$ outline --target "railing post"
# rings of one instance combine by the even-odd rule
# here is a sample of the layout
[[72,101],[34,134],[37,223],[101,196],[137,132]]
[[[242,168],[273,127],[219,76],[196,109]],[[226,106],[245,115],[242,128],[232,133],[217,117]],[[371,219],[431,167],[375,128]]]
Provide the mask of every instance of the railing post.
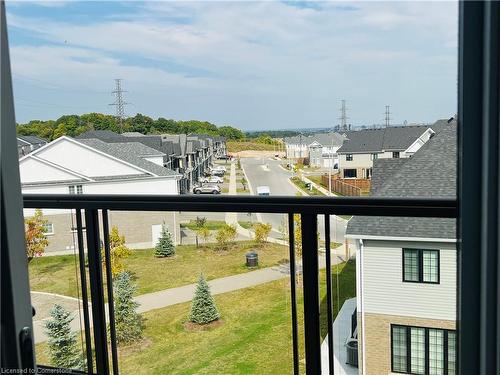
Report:
[[302,250],[303,286],[304,302],[304,322],[305,338],[306,374],[321,374],[321,353],[320,330],[320,308],[318,278],[318,273],[319,269],[318,264],[317,217],[315,214],[301,214]]
[[90,322],[88,300],[86,273],[83,234],[83,227],[81,209],[76,209],[76,223],[77,237],[79,260],[79,267],[81,283],[82,299],[84,322],[85,345],[86,349],[87,369],[89,374],[93,372],[93,362],[90,329]]
[[289,248],[290,270],[290,279],[291,301],[292,325],[292,334],[293,356],[293,370],[294,375],[299,375],[299,359],[298,342],[297,319],[296,285],[295,249],[294,218],[293,213],[288,213],[289,237]]
[[97,374],[109,375],[109,367],[105,308],[103,286],[102,267],[100,246],[98,212],[96,209],[89,209],[85,211],[85,217],[87,241],[90,283],[92,307],[92,312],[94,336],[94,343]]

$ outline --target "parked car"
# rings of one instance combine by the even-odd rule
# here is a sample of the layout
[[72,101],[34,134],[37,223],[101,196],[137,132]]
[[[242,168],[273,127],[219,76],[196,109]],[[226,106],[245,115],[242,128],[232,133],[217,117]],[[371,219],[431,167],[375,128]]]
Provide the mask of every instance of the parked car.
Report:
[[219,186],[215,185],[201,185],[203,186],[198,186],[193,189],[193,193],[198,194],[220,194],[221,192],[221,190]]
[[224,176],[224,175],[226,171],[225,170],[215,169],[217,170],[212,170],[211,173],[212,176],[218,176],[220,177]]
[[217,176],[208,176],[200,178],[200,182],[205,183],[223,183],[224,181],[225,180],[221,177]]
[[232,160],[232,157],[228,155],[222,155],[217,158],[220,160],[230,160],[228,161]]
[[216,166],[210,168],[210,170],[222,170],[226,171],[226,168],[225,167],[220,165],[216,165]]

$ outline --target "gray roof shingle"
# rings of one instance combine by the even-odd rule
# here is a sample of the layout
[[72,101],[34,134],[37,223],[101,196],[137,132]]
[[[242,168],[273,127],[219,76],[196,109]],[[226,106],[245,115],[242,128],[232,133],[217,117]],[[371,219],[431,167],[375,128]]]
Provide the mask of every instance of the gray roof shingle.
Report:
[[112,156],[134,165],[150,173],[160,176],[173,176],[177,174],[173,171],[144,159],[138,156],[143,149],[144,151],[144,145],[136,142],[116,143],[107,143],[98,139],[78,139],[77,141]]
[[374,160],[373,167],[371,182],[371,194],[375,195],[377,191],[393,174],[396,171],[400,168],[402,164],[409,160],[408,158],[385,158]]
[[301,136],[299,135],[291,137],[286,137],[282,140],[287,144],[298,144],[309,145],[316,141],[317,142],[326,147],[331,145],[333,140],[333,146],[341,146],[345,140],[344,136],[336,132],[329,132],[325,133],[318,133],[306,136],[305,135]]
[[[417,152],[391,173],[390,177],[375,190],[373,196],[380,197],[416,198],[420,197],[448,199],[456,197],[457,149],[456,122],[452,122],[443,128],[441,132],[432,138]],[[355,216],[348,223],[346,234],[360,236],[413,237],[444,239],[456,239],[456,223],[454,219],[425,218],[415,218],[373,217]],[[374,167],[374,177],[377,172]]]
[[358,152],[362,153],[398,150],[402,151],[408,148],[420,136],[430,127],[428,126],[399,126],[395,127],[390,127],[379,129],[366,129],[347,132],[347,138],[337,153],[354,153]]

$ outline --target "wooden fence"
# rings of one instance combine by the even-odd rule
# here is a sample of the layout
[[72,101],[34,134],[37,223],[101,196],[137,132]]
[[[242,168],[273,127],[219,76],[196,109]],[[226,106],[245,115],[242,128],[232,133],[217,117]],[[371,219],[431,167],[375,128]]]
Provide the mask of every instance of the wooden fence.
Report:
[[[346,196],[355,196],[368,195],[370,192],[371,180],[365,179],[347,179],[335,178],[333,175],[331,181],[332,191],[338,194]],[[328,175],[322,175],[322,181],[323,185],[327,187],[329,186],[328,179]]]

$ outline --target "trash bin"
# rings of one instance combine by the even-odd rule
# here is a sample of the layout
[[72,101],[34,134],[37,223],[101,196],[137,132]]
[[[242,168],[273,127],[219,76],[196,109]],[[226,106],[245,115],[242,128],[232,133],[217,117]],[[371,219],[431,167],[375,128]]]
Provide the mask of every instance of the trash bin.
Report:
[[246,253],[246,266],[250,268],[259,266],[258,265],[258,255],[256,252],[253,251]]
[[305,185],[308,190],[312,190],[312,184],[310,183],[305,183]]

